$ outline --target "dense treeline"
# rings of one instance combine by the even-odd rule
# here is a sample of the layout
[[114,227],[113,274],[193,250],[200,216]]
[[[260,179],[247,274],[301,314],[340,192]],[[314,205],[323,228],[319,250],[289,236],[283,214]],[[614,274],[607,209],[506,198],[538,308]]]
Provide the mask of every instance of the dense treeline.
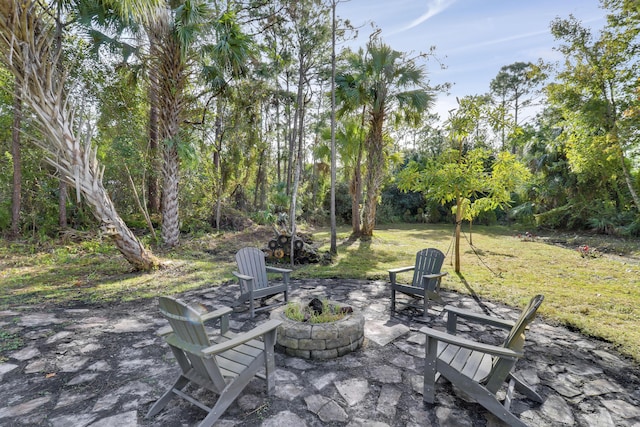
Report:
[[[411,56],[387,46],[377,31],[359,51],[339,46],[332,78],[332,38],[341,46],[353,35],[348,22],[340,21],[340,2],[316,0],[244,1],[225,2],[144,0],[119,1],[97,0],[54,1],[2,0],[0,30],[0,229],[6,237],[42,239],[65,230],[102,229],[136,268],[149,269],[158,263],[135,236],[148,231],[153,241],[170,247],[179,243],[180,233],[244,227],[249,220],[267,224],[286,217],[293,233],[297,221],[330,224],[331,145],[337,158],[336,221],[351,225],[355,236],[372,236],[376,222],[407,221],[472,221],[482,223],[516,221],[539,227],[585,229],[620,235],[640,235],[639,163],[640,75],[638,60],[639,6],[632,0],[602,0],[608,24],[596,34],[570,16],[549,23],[564,62],[506,64],[489,84],[489,94],[469,94],[448,117],[433,117],[433,101],[447,87],[433,87],[426,76],[433,52]],[[332,132],[332,80],[335,86],[335,124]],[[339,17],[333,30],[332,7]]]

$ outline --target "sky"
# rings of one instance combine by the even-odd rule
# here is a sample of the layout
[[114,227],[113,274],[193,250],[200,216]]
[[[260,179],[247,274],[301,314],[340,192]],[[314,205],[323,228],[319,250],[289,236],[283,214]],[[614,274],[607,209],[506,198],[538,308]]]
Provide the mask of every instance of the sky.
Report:
[[[550,33],[550,22],[557,17],[567,18],[571,14],[583,23],[597,31],[605,24],[605,13],[597,0],[349,0],[340,0],[335,13],[342,19],[349,19],[352,25],[360,28],[358,40],[348,43],[353,47],[364,46],[374,25],[382,30],[381,37],[383,42],[398,51],[415,53],[428,52],[431,46],[435,46],[435,58],[427,62],[428,77],[432,85],[448,82],[453,84],[448,95],[440,93],[434,109],[442,119],[447,119],[449,110],[457,107],[456,97],[488,93],[490,81],[497,75],[501,67],[517,62],[558,61],[562,57],[552,48],[559,45]],[[447,68],[441,69],[440,62]]]

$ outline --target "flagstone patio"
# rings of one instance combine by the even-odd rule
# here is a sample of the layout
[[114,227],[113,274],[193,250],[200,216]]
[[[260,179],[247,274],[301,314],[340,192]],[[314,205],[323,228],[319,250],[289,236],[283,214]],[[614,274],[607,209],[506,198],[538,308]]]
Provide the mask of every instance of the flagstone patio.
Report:
[[[155,333],[165,322],[157,312],[155,301],[142,301],[109,307],[79,307],[38,312],[31,307],[17,307],[0,313],[0,326],[5,333],[22,335],[25,346],[9,354],[9,359],[0,364],[0,426],[172,426],[195,425],[204,418],[205,412],[177,398],[153,419],[145,419],[144,415],[151,405],[173,381],[179,371],[168,348]],[[365,341],[359,350],[334,359],[308,360],[276,353],[276,388],[274,396],[266,396],[263,382],[255,380],[223,415],[217,426],[432,426],[501,426],[500,421],[445,382],[438,383],[435,405],[424,405],[421,394],[424,336],[417,331],[424,325],[405,315],[390,317],[388,284],[383,281],[339,280],[292,280],[292,298],[326,297],[358,307],[365,316]],[[536,404],[516,394],[511,410],[530,426],[640,426],[640,367],[616,353],[608,343],[588,337],[538,318],[528,333],[524,359],[517,364],[517,372],[546,398],[543,404]],[[178,296],[191,304],[198,304],[209,310],[225,305],[233,306],[238,289],[233,283],[217,288],[192,292]],[[444,297],[448,303],[506,318],[516,318],[520,310],[445,292]],[[247,311],[238,306],[232,315],[231,329],[246,330],[268,318],[267,312],[250,321]],[[464,333],[496,343],[502,339],[498,332],[474,328],[460,329]],[[201,400],[215,400],[215,395],[205,396],[198,390],[191,390]],[[444,328],[443,317],[437,316],[432,325]]]

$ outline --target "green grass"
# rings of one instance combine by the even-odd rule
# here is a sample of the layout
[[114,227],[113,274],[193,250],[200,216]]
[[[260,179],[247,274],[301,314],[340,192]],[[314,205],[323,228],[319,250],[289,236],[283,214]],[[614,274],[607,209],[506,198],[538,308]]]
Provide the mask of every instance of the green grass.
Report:
[[[525,231],[498,227],[474,227],[472,247],[468,241],[469,235],[466,226],[461,248],[461,274],[455,274],[452,264],[451,226],[403,224],[379,228],[370,241],[348,240],[349,229],[338,230],[338,256],[331,266],[307,265],[296,268],[293,278],[344,278],[388,280],[388,269],[412,264],[417,250],[427,247],[437,247],[447,254],[444,269],[449,272],[441,284],[445,288],[518,307],[523,307],[534,294],[541,293],[546,297],[539,313],[549,321],[565,324],[587,335],[601,338],[614,344],[620,352],[640,362],[640,265],[639,243],[631,240],[607,239],[597,236],[557,235],[525,241],[516,236]],[[170,253],[156,252],[168,267],[152,273],[135,273],[108,241],[99,241],[38,247],[0,242],[0,310],[52,306],[71,306],[114,303],[181,293],[192,289],[226,285],[232,278],[231,272],[235,268],[233,253],[242,246],[265,246],[271,235],[269,231],[218,234],[183,240],[182,245]],[[313,236],[322,251],[329,249],[329,230],[316,230]],[[582,243],[596,248],[605,255],[595,258],[583,258],[577,250]],[[551,244],[560,240],[564,246]],[[399,279],[411,280],[407,274]]]

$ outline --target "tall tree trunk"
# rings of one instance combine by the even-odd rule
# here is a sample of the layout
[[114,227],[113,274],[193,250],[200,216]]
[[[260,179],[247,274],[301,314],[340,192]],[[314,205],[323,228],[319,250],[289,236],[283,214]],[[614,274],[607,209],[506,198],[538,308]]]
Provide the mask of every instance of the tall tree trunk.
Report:
[[214,134],[215,132],[214,141],[215,147],[213,155],[213,159],[215,179],[215,188],[216,200],[215,215],[216,229],[219,233],[222,230],[220,226],[222,205],[223,185],[220,154],[222,151],[222,140],[223,136],[222,129],[223,104],[219,99],[216,104],[216,114],[214,128]]
[[[295,135],[298,118],[298,108],[295,109],[294,114],[293,120],[291,120],[291,109],[289,106],[287,117],[287,133],[286,137],[287,145],[288,157],[286,167],[287,174],[286,181],[286,194],[289,195],[291,194],[291,187],[293,176],[294,153],[295,141]],[[289,83],[287,78],[287,93],[289,93]]]
[[[352,198],[352,235],[355,237],[359,237],[361,233],[360,206],[362,194],[362,156],[364,148],[364,140],[360,140],[358,145],[357,154],[352,180],[350,187]],[[364,129],[366,117],[366,109],[363,105],[361,117],[361,127]]]
[[384,160],[384,144],[382,130],[383,116],[382,114],[378,117],[374,117],[371,122],[372,127],[368,138],[366,185],[366,193],[365,204],[363,212],[363,222],[361,235],[367,237],[372,237],[375,226],[377,205],[385,169]]
[[35,114],[44,135],[40,146],[47,152],[46,161],[56,167],[62,179],[75,186],[78,194],[84,196],[94,215],[101,225],[102,231],[113,240],[116,246],[131,265],[140,270],[149,270],[158,266],[160,262],[151,252],[147,251],[119,216],[102,183],[103,169],[98,162],[95,149],[91,146],[90,135],[83,141],[75,135],[73,109],[67,102],[64,79],[56,70],[58,59],[52,40],[55,29],[48,24],[48,20],[39,18],[45,13],[41,8],[41,4],[26,0],[0,1],[0,60],[14,75],[19,84],[23,86],[24,102]]
[[331,62],[332,64],[331,87],[331,169],[330,204],[330,254],[337,254],[337,236],[336,213],[336,201],[335,197],[336,185],[336,143],[335,139],[336,121],[336,96],[335,89],[336,67],[336,4],[336,0],[332,0],[332,45]]
[[22,116],[22,87],[16,79],[14,90],[14,94],[12,136],[12,151],[13,173],[12,208],[12,214],[10,234],[11,238],[17,238],[20,234],[21,191],[22,185],[21,152],[20,139],[20,135]]
[[[161,194],[159,186],[159,177],[161,174],[161,165],[159,151],[159,146],[158,129],[159,125],[158,114],[158,78],[156,66],[149,66],[149,89],[148,93],[149,99],[149,120],[148,127],[149,149],[149,167],[147,175],[147,207],[151,213],[156,214],[161,212]],[[158,54],[155,46],[156,42],[153,36],[150,39],[150,55],[155,58]]]
[[179,132],[185,105],[184,95],[186,80],[186,68],[179,42],[172,32],[169,22],[170,17],[166,16],[164,21],[155,28],[160,36],[158,46],[159,57],[155,58],[159,63],[158,70],[158,81],[159,85],[158,98],[163,161],[162,223],[161,234],[164,246],[171,247],[179,245],[179,163],[178,146],[181,142],[179,136]]

